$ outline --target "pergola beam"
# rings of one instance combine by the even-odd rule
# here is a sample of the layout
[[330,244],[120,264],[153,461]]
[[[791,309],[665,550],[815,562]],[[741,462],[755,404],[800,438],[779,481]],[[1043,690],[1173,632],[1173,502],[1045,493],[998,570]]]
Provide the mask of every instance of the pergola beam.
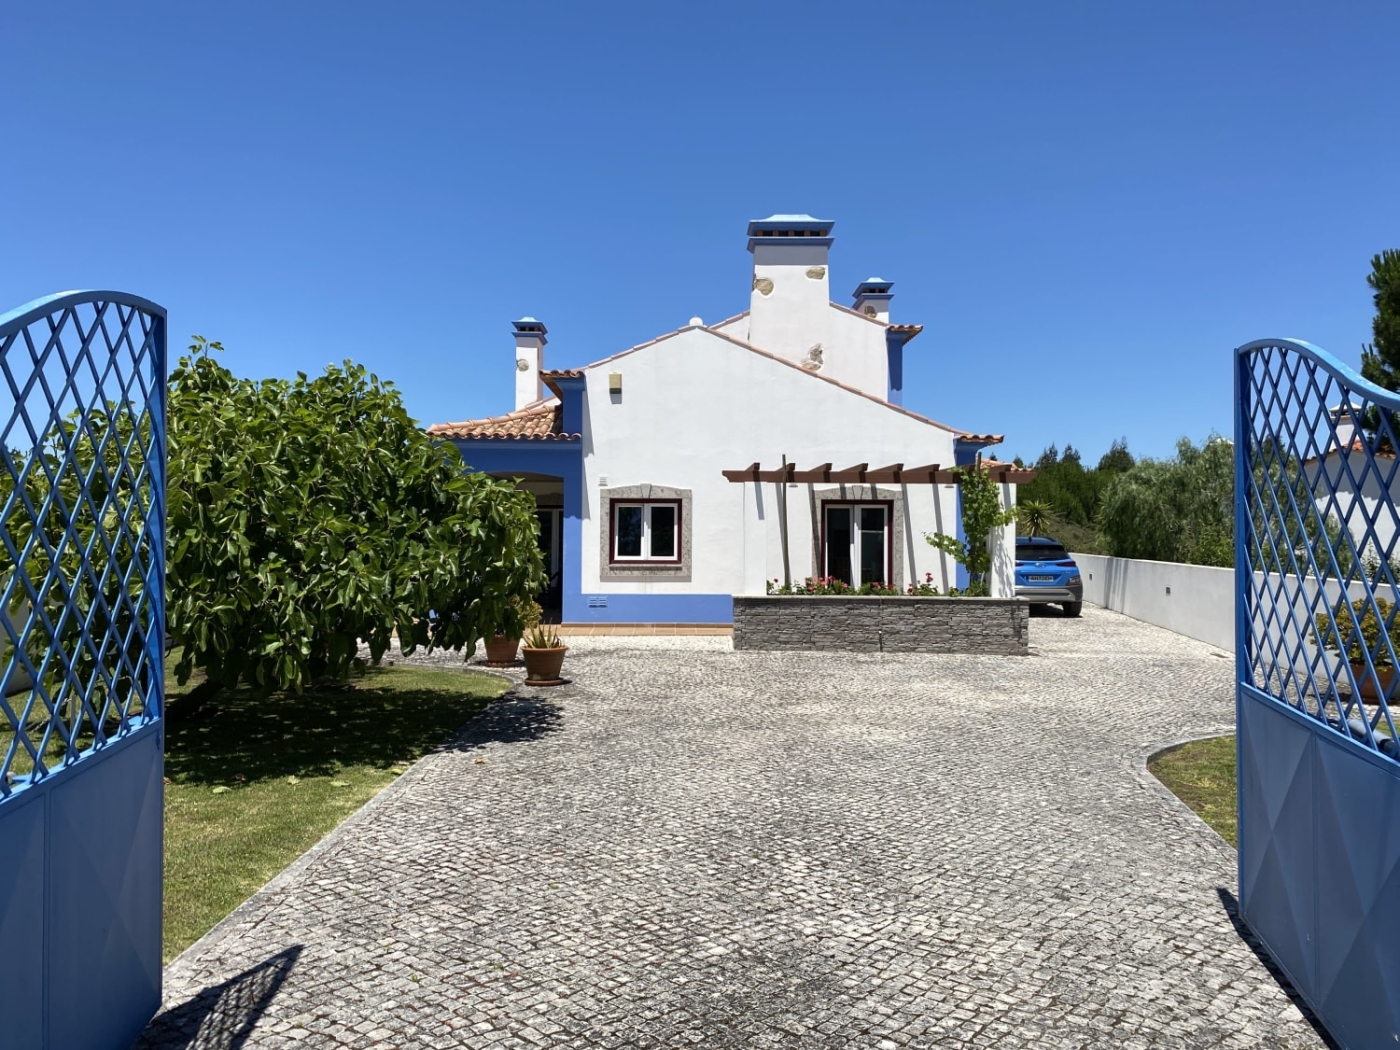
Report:
[[[722,471],[723,476],[731,482],[871,484],[951,484],[959,481],[956,469],[944,469],[936,463],[906,469],[901,463],[870,469],[868,463],[861,463],[839,470],[834,470],[829,462],[802,471],[790,463],[778,469],[762,469],[757,461],[742,469]],[[1035,479],[1036,473],[1033,469],[997,464],[986,468],[993,479],[1000,483],[1027,484]]]

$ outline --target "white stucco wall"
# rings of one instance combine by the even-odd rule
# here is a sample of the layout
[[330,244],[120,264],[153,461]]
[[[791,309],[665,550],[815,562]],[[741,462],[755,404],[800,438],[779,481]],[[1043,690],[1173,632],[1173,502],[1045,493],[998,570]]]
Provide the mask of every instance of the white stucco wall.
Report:
[[752,344],[749,335],[749,315],[747,311],[723,322],[711,326],[711,330],[731,337],[740,341]]
[[834,306],[830,300],[830,272],[827,248],[821,245],[759,244],[754,247],[753,281],[748,315],[717,329],[798,364],[820,364],[820,373],[884,399],[888,391],[888,369],[884,326]]
[[[581,586],[587,592],[762,594],[765,580],[784,575],[777,511],[781,490],[775,484],[730,483],[720,471],[743,468],[756,460],[769,469],[779,466],[784,455],[804,470],[830,461],[837,470],[864,461],[874,468],[898,461],[910,466],[953,462],[953,434],[722,339],[705,328],[692,328],[588,371],[584,455],[585,480]],[[600,581],[600,530],[608,527],[598,516],[600,481],[605,476],[608,487],[650,484],[692,490],[694,503],[692,527],[693,560],[691,576]],[[956,495],[952,486],[904,486],[899,494],[909,512],[900,556],[905,568],[901,585],[930,571],[940,583],[953,580],[954,566],[923,540],[924,531],[956,531]],[[795,580],[813,574],[809,486],[788,489],[789,572]],[[607,372],[622,372],[623,394],[609,394]]]
[[1074,553],[1073,557],[1080,568],[1085,601],[1232,651],[1235,645],[1234,569]]
[[[1358,545],[1366,542],[1367,523],[1371,522],[1375,540],[1380,545],[1376,555],[1400,554],[1400,547],[1394,546],[1400,525],[1400,470],[1396,470],[1395,476],[1388,487],[1382,483],[1397,465],[1392,457],[1376,456],[1375,469],[1368,469],[1366,452],[1350,452],[1345,459],[1336,454],[1327,456],[1320,471],[1316,461],[1311,462],[1306,469],[1318,496],[1316,503],[1320,514],[1340,519]],[[1353,498],[1352,478],[1361,480],[1359,498]],[[1336,507],[1329,492],[1336,488]]]
[[823,345],[828,336],[826,316],[830,299],[829,286],[828,248],[821,244],[775,245],[757,244],[753,250],[753,286],[751,290],[749,322],[750,343],[799,363],[805,360],[812,347]]
[[[1015,597],[1015,540],[1018,532],[1016,521],[1012,522],[993,534],[990,591],[992,597]],[[1016,505],[1017,485],[1002,482],[998,487],[1003,508],[1009,509]]]
[[885,326],[827,303],[827,350],[824,355],[823,374],[884,399],[888,396],[889,369]]
[[[516,333],[516,346],[514,362],[515,378],[515,410],[542,399],[543,389],[540,374],[544,367],[544,339],[536,334]],[[520,367],[522,360],[526,366]]]
[[[1217,646],[1232,653],[1235,646],[1235,569],[1080,554],[1072,554],[1081,569],[1085,601]],[[1324,598],[1316,602],[1317,581],[1271,576],[1267,590],[1263,574],[1256,574],[1256,586],[1261,594],[1270,591],[1281,598],[1281,612],[1260,625],[1265,637],[1278,645],[1281,631],[1287,632],[1296,646],[1294,621],[1304,624],[1309,610],[1323,614],[1340,602],[1341,588],[1335,580],[1327,582]],[[1353,602],[1363,600],[1364,588],[1356,583],[1348,591]],[[1397,597],[1381,586],[1376,595],[1394,601]]]

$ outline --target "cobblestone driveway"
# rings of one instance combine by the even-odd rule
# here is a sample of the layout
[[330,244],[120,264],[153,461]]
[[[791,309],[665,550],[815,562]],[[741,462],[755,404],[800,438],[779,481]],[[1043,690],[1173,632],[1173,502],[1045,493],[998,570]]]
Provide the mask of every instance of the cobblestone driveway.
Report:
[[1089,607],[1081,621],[1034,617],[1031,658],[732,653],[727,639],[576,639],[567,668],[576,684],[496,704],[451,748],[428,758],[166,970],[167,1007],[140,1047],[305,1047],[1321,1047],[1322,1041],[1237,933],[1227,911],[1235,885],[1234,854],[1137,770],[1144,748],[1231,724],[1230,662],[1207,646]]

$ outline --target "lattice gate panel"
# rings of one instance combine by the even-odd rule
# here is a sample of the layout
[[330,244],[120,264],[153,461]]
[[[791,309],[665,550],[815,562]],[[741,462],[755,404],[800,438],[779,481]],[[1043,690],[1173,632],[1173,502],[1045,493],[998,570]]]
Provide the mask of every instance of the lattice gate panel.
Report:
[[0,885],[0,1007],[5,1038],[27,1047],[128,1047],[160,1003],[163,773],[166,316],[161,306],[120,292],[80,292],[49,297],[0,317],[0,854],[6,862]]
[[1400,910],[1393,907],[1400,884],[1400,738],[1392,709],[1399,687],[1395,628],[1400,609],[1400,456],[1400,397],[1373,386],[1314,345],[1290,340],[1261,340],[1236,351],[1236,534],[1240,896],[1243,915],[1333,1035],[1346,1047],[1393,1045],[1400,1039]]

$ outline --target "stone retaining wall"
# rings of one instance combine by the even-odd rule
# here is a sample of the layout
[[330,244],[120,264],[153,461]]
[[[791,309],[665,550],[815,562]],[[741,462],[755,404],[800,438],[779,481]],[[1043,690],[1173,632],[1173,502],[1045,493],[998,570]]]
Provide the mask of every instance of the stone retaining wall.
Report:
[[1028,604],[1021,600],[1002,598],[900,598],[825,596],[734,596],[733,646],[737,650],[829,650],[1026,655],[1028,642]]

